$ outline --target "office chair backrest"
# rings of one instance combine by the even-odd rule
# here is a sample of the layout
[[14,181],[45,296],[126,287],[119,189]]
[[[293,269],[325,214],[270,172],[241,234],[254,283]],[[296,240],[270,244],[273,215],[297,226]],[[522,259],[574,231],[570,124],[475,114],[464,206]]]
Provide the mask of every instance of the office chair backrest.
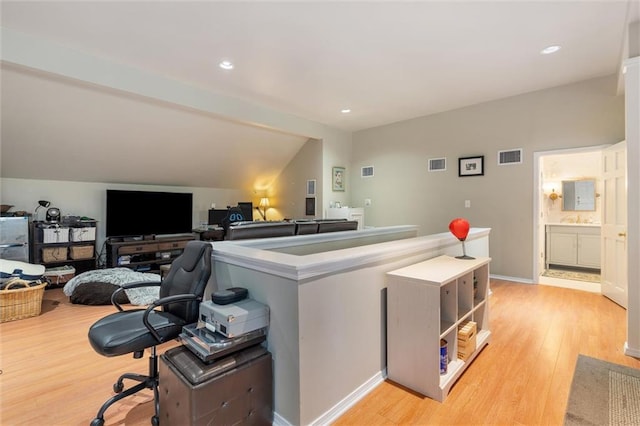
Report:
[[[202,298],[208,281],[211,274],[211,257],[212,247],[210,243],[201,241],[191,241],[187,243],[182,254],[173,261],[168,274],[161,283],[160,292],[160,298],[180,294],[195,294]],[[196,322],[198,318],[200,301],[174,303],[164,306],[164,311],[167,311],[184,319],[188,323]]]

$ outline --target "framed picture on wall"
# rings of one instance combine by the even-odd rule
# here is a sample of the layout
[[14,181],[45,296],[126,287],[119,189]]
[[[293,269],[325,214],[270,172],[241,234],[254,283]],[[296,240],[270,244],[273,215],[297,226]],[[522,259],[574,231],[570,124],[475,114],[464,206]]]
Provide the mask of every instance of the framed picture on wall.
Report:
[[316,198],[314,197],[307,197],[305,200],[305,215],[310,216],[315,216],[316,212]]
[[315,196],[316,194],[316,181],[315,179],[313,180],[307,180],[307,196]]
[[332,191],[345,191],[345,167],[333,167],[332,172]]
[[459,158],[459,177],[472,176],[480,176],[484,175],[484,156],[476,156],[472,157],[467,157]]

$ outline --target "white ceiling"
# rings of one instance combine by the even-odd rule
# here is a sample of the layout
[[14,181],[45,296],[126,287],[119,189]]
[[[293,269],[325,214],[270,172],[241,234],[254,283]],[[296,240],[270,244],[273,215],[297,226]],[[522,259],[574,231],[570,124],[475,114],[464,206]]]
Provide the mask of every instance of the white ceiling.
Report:
[[[213,93],[232,97],[347,131],[354,131],[618,72],[623,54],[623,42],[628,21],[639,20],[639,0],[619,1],[388,1],[186,2],[102,2],[2,2],[2,27],[182,82]],[[3,70],[3,168],[8,148],[19,155],[21,149],[7,144],[6,132],[26,143],[39,138],[14,124],[19,113],[5,114],[5,105],[20,101],[28,109],[35,103],[22,98],[38,95],[31,82],[21,81],[20,71],[10,68],[8,77],[6,65]],[[279,171],[306,140],[261,129],[274,151],[268,159],[276,170],[269,170],[268,176]],[[133,115],[124,111],[107,127],[92,112],[82,137],[101,140],[104,145],[118,136],[113,128]],[[190,184],[223,187],[214,176],[180,178],[180,170],[162,182],[158,177],[133,176],[131,182]],[[257,149],[253,172],[266,168],[264,144],[254,135],[237,137],[245,155]],[[202,153],[217,135],[203,122],[198,122],[188,148]],[[54,120],[72,120],[42,109],[45,131],[55,133]],[[78,146],[78,139],[59,132],[56,143]],[[554,55],[539,55],[541,48],[557,43],[563,48]],[[224,71],[216,65],[224,58],[236,64],[233,71]],[[147,134],[139,130],[140,155],[144,155],[142,138],[158,138],[158,132]],[[98,176],[87,180],[114,181],[114,176]],[[121,99],[104,107],[119,111]],[[229,158],[228,166],[237,169],[239,163]],[[175,157],[174,148],[166,148],[168,155]],[[341,114],[340,109],[351,108],[351,114]],[[5,90],[7,84],[16,87],[10,91]],[[181,137],[178,131],[170,137]]]

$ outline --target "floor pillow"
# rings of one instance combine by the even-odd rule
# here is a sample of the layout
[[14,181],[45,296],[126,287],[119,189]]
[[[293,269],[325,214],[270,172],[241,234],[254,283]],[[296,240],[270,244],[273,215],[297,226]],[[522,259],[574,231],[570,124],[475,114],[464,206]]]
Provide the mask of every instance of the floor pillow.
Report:
[[[63,289],[64,294],[70,297],[72,303],[91,305],[102,305],[111,304],[111,296],[116,289],[124,284],[135,282],[159,283],[161,279],[159,274],[137,272],[127,268],[108,268],[84,272],[74,277],[67,282]],[[159,285],[134,289],[128,289],[121,293],[125,299],[117,299],[118,303],[130,303],[136,305],[146,305],[151,303],[159,297]]]
[[[74,304],[95,305],[107,305],[112,303],[111,300],[112,295],[119,287],[118,285],[101,282],[86,282],[76,288],[69,297],[71,302]],[[116,298],[116,302],[120,304],[126,304],[130,303],[128,298],[125,292],[120,292]]]

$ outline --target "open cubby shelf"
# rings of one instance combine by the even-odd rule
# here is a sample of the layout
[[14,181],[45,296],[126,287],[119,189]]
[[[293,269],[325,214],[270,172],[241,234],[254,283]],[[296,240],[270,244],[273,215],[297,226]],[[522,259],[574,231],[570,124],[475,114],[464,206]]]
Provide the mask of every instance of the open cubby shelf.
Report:
[[[389,379],[438,401],[445,399],[451,387],[490,339],[487,298],[489,293],[489,268],[490,258],[460,259],[448,256],[441,256],[387,273],[387,371]],[[477,327],[476,346],[472,354],[465,360],[458,358],[458,327],[468,320],[475,322]],[[446,372],[441,372],[440,340],[447,341]]]

